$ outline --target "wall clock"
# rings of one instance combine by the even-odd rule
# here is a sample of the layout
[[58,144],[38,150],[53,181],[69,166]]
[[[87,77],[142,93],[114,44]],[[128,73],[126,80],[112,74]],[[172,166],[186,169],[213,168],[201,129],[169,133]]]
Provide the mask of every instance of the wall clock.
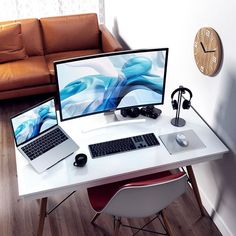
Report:
[[197,33],[195,37],[194,44],[194,56],[196,64],[199,69],[202,73],[206,75],[211,76],[215,75],[219,68],[221,64],[222,60],[222,46],[221,41],[216,31],[212,28],[208,27],[205,27],[200,29]]

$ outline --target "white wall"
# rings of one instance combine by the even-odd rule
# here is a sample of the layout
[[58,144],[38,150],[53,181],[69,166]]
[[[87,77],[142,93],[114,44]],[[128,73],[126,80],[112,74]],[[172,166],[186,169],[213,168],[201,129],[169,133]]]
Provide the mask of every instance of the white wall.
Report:
[[[159,0],[141,0],[137,1],[127,0],[105,0],[105,22],[108,27],[120,41],[126,43],[131,49],[165,47],[170,47],[167,76],[167,91],[166,96],[170,96],[172,90],[179,85],[183,85],[190,88],[193,93],[192,104],[209,124],[232,150],[231,154],[227,155],[221,160],[195,165],[194,168],[204,204],[216,223],[223,235],[236,235],[236,124],[236,48],[235,44],[236,40],[236,0],[230,0],[226,1],[218,0],[191,0],[167,0],[163,1]],[[223,46],[224,57],[222,67],[219,73],[213,77],[208,77],[201,74],[194,62],[193,47],[194,37],[200,27],[208,26],[212,27],[217,31],[221,38]]]

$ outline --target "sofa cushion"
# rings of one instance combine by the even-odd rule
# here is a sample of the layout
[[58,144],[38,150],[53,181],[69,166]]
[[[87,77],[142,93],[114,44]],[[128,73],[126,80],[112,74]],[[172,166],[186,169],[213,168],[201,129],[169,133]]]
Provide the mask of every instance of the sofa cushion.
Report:
[[101,50],[99,49],[94,49],[92,50],[85,50],[73,51],[63,52],[59,53],[49,54],[45,56],[46,60],[50,73],[52,76],[52,82],[54,83],[56,82],[54,76],[54,67],[53,62],[59,60],[71,58],[88,55],[91,55],[101,53]]
[[21,59],[25,59],[27,56],[23,43],[21,31],[21,25],[19,24],[10,24],[8,25],[4,25],[0,26],[0,63],[19,60]]
[[11,21],[8,21],[0,22],[0,25],[15,23],[20,23],[21,25],[21,29],[23,40],[27,55],[30,56],[37,56],[44,55],[43,48],[42,39],[41,35],[40,28],[39,20],[34,18],[30,19],[23,19]]
[[100,44],[99,29],[98,22],[96,14],[90,13],[92,14],[85,14],[66,16],[53,17],[43,18],[40,19],[41,24],[43,33],[43,40],[44,44],[45,54],[49,54],[59,52],[79,50],[94,49],[98,49]]
[[19,60],[19,61],[0,64],[0,91],[2,91],[23,88],[28,87],[45,84],[49,84],[50,82],[50,77],[46,62],[43,56],[38,56],[34,57],[30,57],[24,60]]

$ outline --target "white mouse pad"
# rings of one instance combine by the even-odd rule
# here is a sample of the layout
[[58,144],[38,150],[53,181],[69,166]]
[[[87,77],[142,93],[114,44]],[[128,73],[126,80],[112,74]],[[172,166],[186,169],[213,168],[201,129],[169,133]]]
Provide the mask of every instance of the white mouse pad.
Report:
[[[161,135],[159,137],[167,149],[170,154],[173,154],[184,151],[189,151],[195,149],[199,149],[207,147],[205,145],[193,130],[186,130],[184,131],[178,132]],[[176,140],[176,135],[178,134],[183,134],[188,142],[188,146],[184,147],[179,145]]]

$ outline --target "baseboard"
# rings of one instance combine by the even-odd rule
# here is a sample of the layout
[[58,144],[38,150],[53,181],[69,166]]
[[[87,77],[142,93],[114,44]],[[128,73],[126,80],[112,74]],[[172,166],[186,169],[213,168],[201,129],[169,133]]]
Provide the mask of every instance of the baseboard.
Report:
[[214,214],[214,218],[213,220],[216,225],[223,236],[234,236],[233,234],[224,221],[224,220],[215,210],[213,205],[210,200],[209,200],[204,192],[200,187],[199,184],[198,186],[200,193],[202,202],[205,208],[209,215],[212,215],[212,213]]

